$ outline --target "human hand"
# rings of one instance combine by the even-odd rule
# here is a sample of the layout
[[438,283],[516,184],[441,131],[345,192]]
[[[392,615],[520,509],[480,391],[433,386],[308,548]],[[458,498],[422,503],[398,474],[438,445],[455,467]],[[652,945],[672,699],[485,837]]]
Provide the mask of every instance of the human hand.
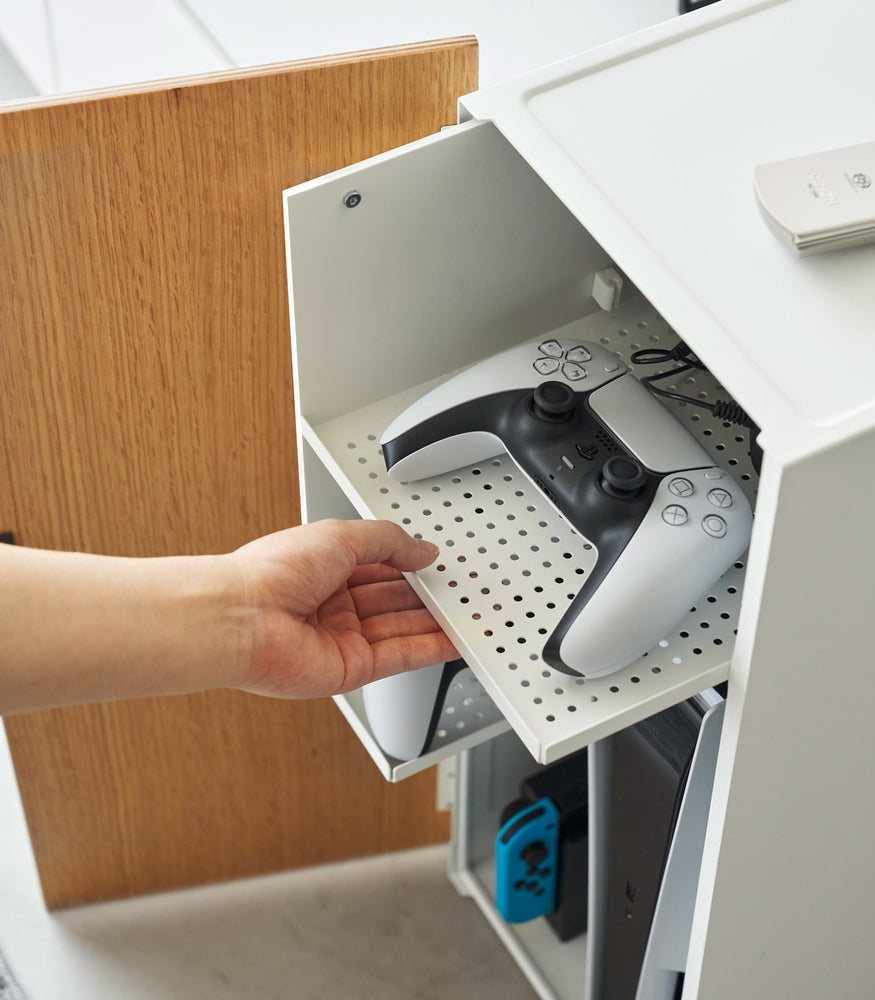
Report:
[[241,619],[250,638],[244,645],[243,681],[236,686],[253,693],[290,698],[318,697],[348,691],[394,673],[458,658],[458,653],[400,572],[423,569],[437,557],[437,546],[416,540],[392,522],[327,520],[281,531],[253,541],[227,556],[238,573]]

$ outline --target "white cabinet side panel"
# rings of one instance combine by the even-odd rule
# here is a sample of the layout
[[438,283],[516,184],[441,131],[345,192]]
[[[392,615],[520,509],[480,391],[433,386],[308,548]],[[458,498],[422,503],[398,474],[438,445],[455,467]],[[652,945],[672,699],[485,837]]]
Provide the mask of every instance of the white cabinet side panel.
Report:
[[[606,255],[556,197],[488,122],[458,127],[289,190],[286,207],[299,406],[313,426],[389,396],[597,310],[590,294],[594,273],[608,264]],[[344,203],[351,190],[362,198],[352,209]]]
[[871,519],[871,498],[875,493],[875,436],[869,435],[782,471],[766,463],[758,499],[758,527],[751,550],[713,799],[684,997],[705,1000],[773,1000],[777,997],[818,1000],[826,996],[863,997],[872,993],[871,927],[866,908],[869,887],[875,882],[872,711],[875,700],[875,676],[872,669],[872,567],[875,563],[875,539]]

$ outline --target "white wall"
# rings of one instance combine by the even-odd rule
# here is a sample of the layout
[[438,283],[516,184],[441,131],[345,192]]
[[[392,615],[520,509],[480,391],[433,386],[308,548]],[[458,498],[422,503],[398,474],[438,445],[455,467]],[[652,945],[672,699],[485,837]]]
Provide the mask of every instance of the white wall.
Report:
[[[467,0],[372,0],[368,5],[345,0],[301,3],[287,0],[140,0],[0,0],[0,42],[38,93],[47,95],[166,78],[239,66],[247,66],[473,33],[480,40],[481,86],[486,87],[675,15],[678,0]],[[0,69],[0,101],[22,96]]]

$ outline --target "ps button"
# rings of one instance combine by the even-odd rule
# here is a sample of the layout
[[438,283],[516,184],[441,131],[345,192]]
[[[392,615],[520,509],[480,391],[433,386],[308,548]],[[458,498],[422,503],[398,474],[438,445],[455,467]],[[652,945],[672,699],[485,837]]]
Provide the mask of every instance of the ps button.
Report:
[[727,531],[727,525],[723,518],[717,515],[707,515],[702,522],[702,526],[705,532],[710,536],[716,538],[720,538],[725,536]]
[[686,509],[679,505],[673,504],[666,507],[662,513],[662,518],[667,524],[675,526],[684,524],[688,519],[688,513]]
[[711,469],[704,472],[704,477],[709,480],[714,480],[721,479],[726,477],[726,473],[718,469]]
[[682,477],[676,477],[671,480],[668,485],[669,491],[673,494],[680,497],[686,497],[694,494],[694,487],[691,481]]
[[733,499],[730,492],[721,488],[714,488],[708,492],[708,500],[715,506],[719,508],[727,508],[732,505]]
[[559,342],[553,339],[542,342],[539,346],[539,350],[545,355],[549,357],[558,359],[562,358],[564,354],[564,350]]
[[566,355],[567,361],[578,363],[586,362],[591,360],[592,356],[586,348],[582,347],[576,347],[569,350]]
[[545,357],[542,357],[534,362],[534,367],[539,374],[543,376],[551,375],[558,371],[560,362],[557,360]]
[[566,363],[562,366],[562,370],[565,377],[572,381],[576,381],[584,378],[588,375],[586,369],[575,363]]

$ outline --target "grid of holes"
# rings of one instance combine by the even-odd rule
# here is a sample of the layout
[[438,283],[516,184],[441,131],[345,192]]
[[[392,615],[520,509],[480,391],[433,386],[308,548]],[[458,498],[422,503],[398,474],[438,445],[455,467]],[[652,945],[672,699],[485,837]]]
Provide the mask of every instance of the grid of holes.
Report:
[[[733,643],[744,573],[744,561],[736,562],[680,624],[639,660],[617,673],[591,680],[555,672],[541,658],[540,651],[596,560],[592,546],[569,526],[506,456],[484,461],[448,475],[404,485],[388,479],[377,440],[385,422],[336,448],[335,457],[375,515],[399,521],[413,534],[434,539],[443,549],[438,562],[420,575],[433,592],[440,592],[441,604],[481,665],[486,664],[503,692],[518,684],[512,702],[528,702],[543,721],[571,732],[587,723],[580,715],[601,710],[597,703],[626,695],[640,700],[673,683],[685,664],[698,674],[710,664],[719,665],[727,661]],[[678,401],[662,399],[722,466],[730,470],[754,504],[757,479],[748,456],[747,432],[715,418],[705,409]],[[631,353],[642,348],[675,346],[677,335],[652,311],[640,310],[636,318],[606,333],[603,319],[596,340],[628,364]],[[692,371],[658,383],[668,389],[710,402],[727,396],[708,372]],[[656,365],[634,370],[640,377],[665,370]],[[346,427],[368,426],[357,419],[347,422]]]
[[458,673],[450,686],[435,733],[428,750],[436,750],[462,736],[475,733],[503,719],[502,714],[469,668]]

